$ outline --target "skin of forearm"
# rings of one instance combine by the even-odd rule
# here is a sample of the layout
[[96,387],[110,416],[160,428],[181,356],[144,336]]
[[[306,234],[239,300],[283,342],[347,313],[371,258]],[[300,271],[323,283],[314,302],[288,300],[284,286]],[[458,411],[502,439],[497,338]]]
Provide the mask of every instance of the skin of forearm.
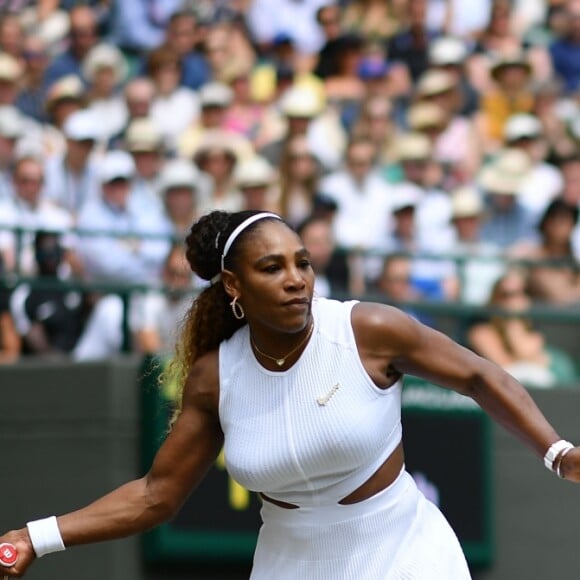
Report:
[[501,425],[531,447],[541,458],[549,447],[554,441],[561,438],[543,415],[525,388],[508,374],[497,367],[492,363],[488,363],[485,371],[472,378],[469,395],[477,402],[479,406]]
[[166,501],[161,501],[150,483],[146,477],[125,484],[115,490],[83,508],[57,518],[59,527],[65,546],[71,546],[121,538],[148,530],[170,518],[178,507]]

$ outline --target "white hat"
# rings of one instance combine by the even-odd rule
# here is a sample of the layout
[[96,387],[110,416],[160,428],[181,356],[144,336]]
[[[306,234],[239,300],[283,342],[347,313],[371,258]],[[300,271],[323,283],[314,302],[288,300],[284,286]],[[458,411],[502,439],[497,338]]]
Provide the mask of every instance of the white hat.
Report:
[[479,177],[479,182],[481,186],[486,192],[507,195],[515,195],[519,194],[521,186],[525,178],[529,176],[532,165],[529,155],[520,149],[508,148],[501,151],[496,158],[481,170]]
[[444,128],[447,121],[447,115],[444,109],[435,103],[429,102],[419,102],[409,107],[407,115],[407,120],[409,127],[412,131],[421,131],[425,129],[435,127]]
[[408,133],[401,136],[396,143],[396,152],[397,156],[400,161],[411,160],[425,160],[430,158],[432,153],[432,146],[430,140],[425,134],[419,133]]
[[404,182],[399,184],[395,187],[392,195],[391,206],[392,211],[395,213],[406,208],[415,208],[424,196],[423,190],[418,186],[409,182]]
[[416,89],[419,97],[426,97],[436,95],[453,89],[456,85],[456,81],[452,74],[443,70],[431,69],[424,72],[418,80]]
[[16,81],[21,77],[23,72],[22,67],[18,61],[8,53],[0,52],[0,80]]
[[193,163],[184,159],[178,158],[167,161],[160,172],[159,179],[159,191],[162,196],[169,190],[173,188],[183,188],[188,187],[193,190],[197,189],[198,181],[200,176],[199,172]]
[[511,142],[523,138],[532,138],[539,137],[542,133],[543,129],[541,121],[536,116],[525,113],[519,113],[509,117],[504,126],[504,138],[506,142]]
[[460,64],[464,62],[468,55],[467,47],[464,41],[459,38],[449,36],[436,39],[430,44],[428,55],[430,63],[435,66],[440,66]]
[[74,112],[68,116],[63,126],[63,134],[69,139],[75,141],[81,141],[88,140],[97,141],[101,139],[103,135],[102,128],[102,123],[99,122],[99,118],[95,113],[88,110],[80,110]]
[[135,166],[132,158],[127,152],[119,150],[115,150],[111,151],[107,151],[102,157],[100,167],[100,175],[101,183],[107,183],[117,179],[124,179],[129,180],[134,176],[135,170]]
[[271,184],[275,177],[275,171],[271,164],[264,158],[256,154],[255,156],[241,161],[237,166],[234,175],[235,181],[240,188],[258,186],[266,186]]
[[314,117],[321,112],[321,104],[317,95],[312,89],[302,86],[293,86],[286,91],[283,95],[280,102],[280,109],[283,114],[288,117],[296,117],[309,118]]
[[83,98],[85,91],[82,81],[78,75],[70,74],[60,78],[52,84],[48,90],[46,98],[46,105],[47,109],[51,108],[57,102],[65,99],[80,100]]
[[452,218],[454,219],[479,216],[484,212],[484,207],[481,196],[475,187],[467,186],[463,186],[451,192],[452,208]]
[[126,131],[125,139],[127,150],[131,152],[148,152],[157,151],[161,149],[163,143],[163,139],[161,134],[151,119],[147,118],[137,118],[130,123]]
[[233,99],[233,91],[225,84],[217,82],[210,82],[203,85],[199,90],[200,103],[202,107],[208,106],[227,107],[230,105]]
[[10,105],[0,106],[0,135],[9,139],[16,139],[22,136],[24,131],[23,121],[19,110]]
[[97,71],[101,68],[107,67],[113,69],[115,76],[115,84],[119,84],[127,78],[129,70],[128,65],[122,52],[116,46],[109,44],[98,44],[91,49],[84,59],[82,65],[82,71],[85,78],[90,82],[92,82]]

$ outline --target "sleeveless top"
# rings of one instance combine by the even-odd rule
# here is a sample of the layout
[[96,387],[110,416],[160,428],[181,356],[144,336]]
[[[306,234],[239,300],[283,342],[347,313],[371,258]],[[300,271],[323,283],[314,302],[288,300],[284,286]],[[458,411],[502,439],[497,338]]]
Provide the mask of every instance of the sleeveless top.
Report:
[[243,327],[219,347],[220,392],[219,415],[225,438],[224,448],[226,465],[230,476],[249,490],[263,492],[273,499],[301,506],[335,504],[361,486],[383,464],[401,440],[401,380],[385,390],[377,387],[366,372],[358,353],[351,321],[351,311],[356,301],[344,302],[315,298],[312,306],[314,329],[308,344],[297,362],[289,370],[278,372],[267,370],[259,363],[251,349],[248,325]]

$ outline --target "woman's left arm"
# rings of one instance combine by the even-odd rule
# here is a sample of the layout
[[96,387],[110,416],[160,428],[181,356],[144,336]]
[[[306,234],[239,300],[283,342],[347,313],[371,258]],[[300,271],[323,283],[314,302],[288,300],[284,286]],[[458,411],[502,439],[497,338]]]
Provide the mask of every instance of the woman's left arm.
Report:
[[[398,309],[383,305],[360,303],[353,309],[352,320],[360,355],[368,369],[382,367],[385,377],[390,367],[401,373],[414,375],[470,397],[496,421],[511,432],[543,458],[550,446],[561,438],[539,409],[526,389],[510,375],[498,366],[458,344],[445,335],[422,324]],[[580,447],[576,447],[565,455],[560,468],[562,476],[572,481],[580,482]]]

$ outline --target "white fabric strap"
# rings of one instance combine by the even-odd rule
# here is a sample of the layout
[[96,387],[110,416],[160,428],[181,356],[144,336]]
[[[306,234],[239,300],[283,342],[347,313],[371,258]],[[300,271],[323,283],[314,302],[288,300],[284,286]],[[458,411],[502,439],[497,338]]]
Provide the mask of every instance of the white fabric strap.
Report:
[[52,516],[47,518],[29,522],[26,524],[33,548],[38,558],[53,552],[64,551],[65,547],[58,526],[56,516]]
[[267,218],[273,218],[281,220],[280,216],[276,214],[268,212],[264,212],[262,213],[254,214],[245,220],[234,229],[227,239],[221,256],[221,270],[224,271],[224,261],[232,245],[238,236],[248,227],[256,221]]
[[562,451],[571,449],[575,446],[570,442],[565,440],[559,440],[551,445],[547,451],[544,457],[544,463],[547,469],[554,472],[554,468],[553,464],[555,460],[559,455]]

